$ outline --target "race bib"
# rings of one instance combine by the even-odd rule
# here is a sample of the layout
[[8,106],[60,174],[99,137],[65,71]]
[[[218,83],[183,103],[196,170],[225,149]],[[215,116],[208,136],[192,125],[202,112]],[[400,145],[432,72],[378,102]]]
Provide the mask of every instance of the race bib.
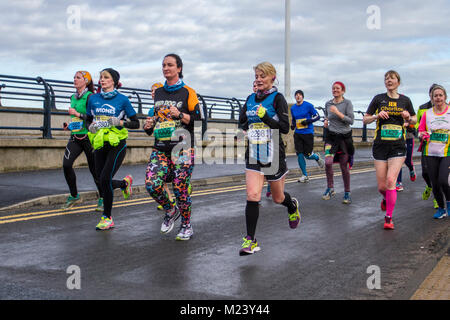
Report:
[[100,129],[110,128],[112,126],[109,123],[110,116],[99,115],[101,116],[95,116],[95,122],[97,123],[97,127]]
[[448,140],[449,130],[445,129],[438,129],[434,131],[433,131],[430,137],[430,142],[435,143],[443,144],[447,144]]
[[301,129],[308,128],[308,125],[307,124],[305,125],[300,124],[307,119],[305,118],[301,119],[296,120],[296,127],[297,129]]
[[403,129],[401,125],[387,124],[381,126],[381,140],[397,140],[401,138],[403,134]]
[[257,123],[253,123],[249,125],[248,136],[249,142],[252,144],[265,144],[271,141],[271,128],[264,123],[260,122]]
[[69,125],[69,129],[73,132],[78,132],[82,130],[83,128],[83,120],[77,117],[72,117],[71,119],[71,123]]
[[172,135],[176,128],[176,126],[175,121],[171,120],[168,121],[160,122],[159,121],[156,125],[154,131],[154,135],[156,139],[161,140],[171,140]]

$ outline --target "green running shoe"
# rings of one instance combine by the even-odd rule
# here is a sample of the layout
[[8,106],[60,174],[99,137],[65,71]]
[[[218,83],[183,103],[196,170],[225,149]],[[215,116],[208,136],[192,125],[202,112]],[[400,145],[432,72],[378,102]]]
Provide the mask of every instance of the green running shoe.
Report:
[[253,254],[255,252],[259,251],[260,249],[256,240],[252,240],[250,236],[247,236],[243,238],[244,241],[239,252],[240,257],[241,256]]
[[74,206],[75,204],[80,203],[81,203],[81,198],[79,194],[78,193],[76,197],[74,197],[70,195],[69,196],[66,201],[66,202],[62,207],[62,209],[66,210]]
[[104,210],[103,198],[99,198],[98,200],[97,207],[96,206],[95,211],[99,212],[103,212]]
[[114,228],[115,225],[112,219],[113,218],[107,218],[106,216],[102,216],[100,222],[97,224],[96,229],[97,230],[106,230]]
[[124,190],[123,188],[122,191],[125,200],[126,200],[131,196],[132,192],[132,186],[133,178],[131,175],[127,175],[123,180],[127,183],[127,185]]
[[290,214],[289,215],[289,225],[291,229],[293,229],[297,228],[298,224],[301,223],[301,217],[298,200],[296,198],[292,198],[292,200],[296,206],[296,210],[294,213]]
[[438,203],[437,203],[436,199],[433,199],[433,203],[434,209],[438,209],[439,207]]
[[427,186],[422,194],[422,199],[424,200],[428,200],[431,194],[432,190],[432,188]]

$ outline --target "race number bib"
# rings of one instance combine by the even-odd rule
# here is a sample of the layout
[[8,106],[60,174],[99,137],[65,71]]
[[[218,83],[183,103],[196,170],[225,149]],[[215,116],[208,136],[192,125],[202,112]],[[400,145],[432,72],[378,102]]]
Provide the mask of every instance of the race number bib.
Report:
[[97,123],[97,127],[100,129],[110,128],[112,126],[109,123],[110,116],[99,115],[101,116],[95,116],[95,122]]
[[271,131],[270,127],[265,124],[261,122],[258,123],[253,123],[249,125],[248,135],[249,141],[252,144],[265,144],[271,141]]
[[430,137],[430,142],[432,143],[447,144],[448,140],[449,130],[445,129],[438,129],[434,131],[433,131]]
[[403,129],[401,125],[387,124],[381,126],[381,140],[397,140],[401,138],[403,134]]
[[306,125],[302,125],[302,122],[306,120],[306,118],[302,118],[304,119],[300,119],[296,120],[296,127],[297,129],[301,129],[308,128],[308,127],[307,123]]
[[161,140],[170,140],[176,128],[176,126],[175,121],[171,120],[167,121],[161,122],[158,122],[156,125],[154,131],[154,135],[156,139]]
[[69,126],[69,127],[72,132],[78,132],[82,130],[83,128],[83,120],[77,117],[73,117],[71,118],[71,122]]

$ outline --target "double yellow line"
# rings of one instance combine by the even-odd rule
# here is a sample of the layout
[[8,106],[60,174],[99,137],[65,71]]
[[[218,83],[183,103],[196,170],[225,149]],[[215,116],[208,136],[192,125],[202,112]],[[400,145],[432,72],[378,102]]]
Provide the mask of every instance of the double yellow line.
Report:
[[[39,219],[81,213],[93,212],[96,207],[95,203],[92,205],[78,206],[67,210],[57,209],[24,213],[21,213],[0,217],[0,224],[4,224]],[[238,191],[246,189],[246,185],[236,185],[238,186],[223,187],[219,188],[207,189],[193,192],[192,197],[208,195]],[[148,197],[144,198],[134,199],[128,200],[116,201],[112,208],[124,207],[151,203],[155,202],[152,198]],[[367,168],[365,169],[351,170],[351,174],[371,172],[375,170],[372,168]],[[324,178],[324,173],[310,177],[310,180],[314,180]],[[293,183],[297,181],[297,178],[286,179],[286,183]]]

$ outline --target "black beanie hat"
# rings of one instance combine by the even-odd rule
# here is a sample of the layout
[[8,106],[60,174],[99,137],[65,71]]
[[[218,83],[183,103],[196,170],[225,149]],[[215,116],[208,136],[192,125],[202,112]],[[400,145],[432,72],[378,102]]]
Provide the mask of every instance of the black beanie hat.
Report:
[[114,87],[117,88],[118,88],[120,77],[120,76],[119,72],[111,68],[106,68],[102,70],[102,72],[105,71],[109,73],[112,77],[114,82]]

